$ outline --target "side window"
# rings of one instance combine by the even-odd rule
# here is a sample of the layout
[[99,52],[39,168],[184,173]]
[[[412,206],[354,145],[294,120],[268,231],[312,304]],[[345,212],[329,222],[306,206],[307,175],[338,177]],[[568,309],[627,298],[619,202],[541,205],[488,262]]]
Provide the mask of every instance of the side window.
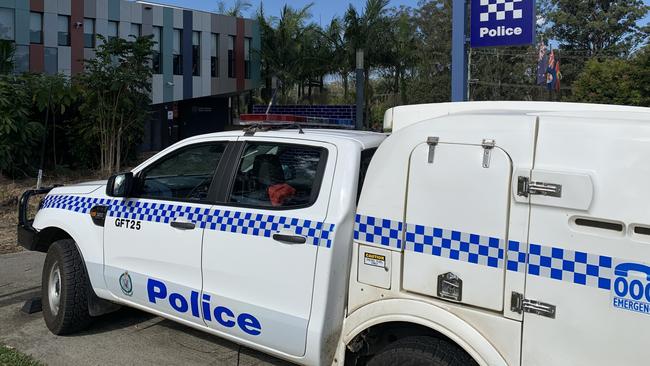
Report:
[[323,148],[302,145],[267,143],[248,143],[241,158],[232,190],[228,202],[257,207],[294,208],[310,206],[316,201],[320,187],[327,158],[327,150]]
[[369,165],[377,149],[378,148],[371,148],[362,151],[361,154],[360,160],[359,179],[358,183],[357,202],[358,203],[367,172]]
[[142,171],[138,176],[139,185],[135,195],[143,198],[154,198],[174,200],[205,201],[207,197],[208,191],[216,169],[226,147],[226,142],[194,145],[171,153]]

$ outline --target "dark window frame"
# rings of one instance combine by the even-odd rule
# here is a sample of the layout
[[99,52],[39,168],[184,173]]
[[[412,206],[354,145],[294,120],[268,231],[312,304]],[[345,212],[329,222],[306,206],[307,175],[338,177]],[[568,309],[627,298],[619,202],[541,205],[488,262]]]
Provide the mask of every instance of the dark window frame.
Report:
[[[109,20],[107,24],[107,40],[110,40],[114,38],[119,38],[119,23],[121,22],[117,21]],[[115,35],[108,35],[108,29],[111,24],[115,24],[115,31],[116,31]]]
[[[263,140],[242,140],[238,153],[233,158],[232,168],[228,173],[229,177],[229,181],[225,189],[225,194],[215,203],[220,206],[244,208],[260,210],[277,211],[288,211],[308,208],[314,205],[318,200],[322,186],[326,168],[328,163],[329,153],[329,149],[324,146],[312,145],[301,143],[291,143]],[[306,204],[291,206],[263,206],[252,204],[233,202],[230,201],[234,187],[234,184],[241,165],[242,159],[247,148],[250,144],[263,145],[270,145],[308,148],[316,150],[320,150],[320,158],[314,179],[315,183],[312,187],[310,202]]]
[[179,53],[175,55],[173,46],[174,38],[174,34],[172,34],[172,74],[178,76],[184,75],[183,60],[183,29],[173,28],[173,32],[179,31]]
[[156,29],[158,32],[158,40],[157,45],[153,45],[152,47],[158,47],[158,50],[152,50],[152,74],[159,75],[163,73],[163,66],[162,53],[163,31],[162,27],[156,26],[152,26],[152,35],[156,33]]
[[[201,76],[201,43],[202,31],[192,31],[192,76]],[[194,43],[194,37],[195,33],[198,34],[198,43],[196,46]]]
[[[251,79],[252,69],[252,38],[248,37],[245,37],[244,40],[244,78],[247,79]],[[246,52],[246,44],[248,44],[248,52]]]
[[[210,45],[211,49],[210,61],[211,75],[212,78],[216,78],[220,77],[219,72],[220,74],[219,59],[219,44],[220,42],[219,37],[220,37],[219,33],[211,33]],[[212,55],[212,48],[216,49],[215,50],[215,55]]]
[[[228,78],[236,78],[237,74],[236,65],[236,40],[237,42],[236,36],[229,35],[229,40],[227,53],[228,67]],[[232,39],[232,49],[230,49],[230,42]]]
[[[137,173],[135,177],[136,179],[134,193],[129,198],[144,199],[169,202],[179,202],[201,204],[216,204],[213,193],[218,188],[217,186],[230,183],[226,174],[226,179],[223,179],[224,176],[223,171],[229,166],[228,161],[231,157],[231,151],[234,147],[233,145],[234,141],[230,140],[215,140],[196,143],[184,146],[174,150],[157,159]],[[144,196],[137,190],[141,189],[143,176],[147,171],[161,163],[172,158],[178,154],[190,149],[214,144],[225,144],[222,156],[215,168],[213,176],[208,187],[206,198],[203,200],[198,200],[175,198]],[[230,169],[225,172],[229,173]],[[221,181],[217,181],[218,177]]]
[[[96,47],[96,40],[97,36],[96,29],[96,19],[94,18],[84,18],[83,21],[84,26],[83,27],[83,45],[85,49],[91,49]],[[86,33],[85,21],[87,20],[92,21],[93,29],[92,28],[92,33]],[[86,43],[87,37],[88,36],[92,37],[91,40],[91,44],[90,46]]]
[[[29,35],[29,40],[30,44],[43,44],[44,42],[44,35],[43,31],[44,21],[44,15],[42,12],[30,11]],[[39,31],[35,31],[31,29],[31,24],[32,16],[37,13],[40,17],[40,29]],[[32,33],[39,33],[39,37],[38,41],[34,41],[32,38]]]
[[[57,44],[59,46],[64,46],[66,47],[71,46],[71,20],[70,16],[61,14],[58,14],[57,19],[57,28],[58,28],[59,24],[59,19],[62,18],[66,18],[67,22],[67,28],[66,32],[62,32],[60,29],[57,29]],[[61,41],[62,37],[66,37],[63,39],[66,41],[62,42]]]

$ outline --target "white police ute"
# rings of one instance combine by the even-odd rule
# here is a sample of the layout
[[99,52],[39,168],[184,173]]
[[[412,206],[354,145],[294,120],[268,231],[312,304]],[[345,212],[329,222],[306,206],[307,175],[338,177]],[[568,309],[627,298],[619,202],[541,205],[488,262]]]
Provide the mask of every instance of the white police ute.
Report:
[[[42,286],[43,315],[48,328],[57,335],[85,329],[93,318],[123,305],[138,308],[301,365],[645,365],[650,358],[646,335],[650,324],[650,109],[601,105],[519,102],[484,102],[401,106],[386,111],[384,125],[392,135],[354,131],[251,128],[244,132],[227,132],[191,137],[162,151],[128,173],[113,176],[109,180],[26,192],[20,201],[18,243],[31,250],[46,252]],[[36,194],[46,194],[33,221],[25,215],[29,199]]]

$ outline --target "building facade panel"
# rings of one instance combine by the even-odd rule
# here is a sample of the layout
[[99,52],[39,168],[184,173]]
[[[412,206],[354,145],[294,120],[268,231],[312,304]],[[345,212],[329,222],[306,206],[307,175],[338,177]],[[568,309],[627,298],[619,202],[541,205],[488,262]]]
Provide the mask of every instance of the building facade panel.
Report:
[[98,0],[83,0],[84,5],[83,9],[84,13],[83,12],[84,17],[89,18],[96,18],[97,15],[96,10],[97,6],[96,5],[96,1]]
[[36,12],[44,12],[44,0],[30,0],[30,10]]
[[182,49],[183,73],[183,99],[191,99],[193,96],[193,68],[194,64],[193,55],[193,20],[192,11],[184,10],[183,13],[183,23],[184,25],[182,35],[183,40],[181,45]]
[[15,0],[15,43],[19,45],[29,45],[29,32],[30,10],[30,5],[29,0]]
[[184,93],[184,76],[182,75],[173,75],[173,82],[172,80],[173,86],[173,96],[171,100],[176,101],[184,99],[183,97]]
[[235,61],[236,65],[235,70],[235,76],[237,80],[236,87],[238,92],[245,90],[245,82],[244,71],[245,67],[244,54],[245,27],[243,18],[237,18],[236,36],[235,55]]
[[173,9],[173,27],[177,29],[183,29],[183,22],[184,18],[183,11],[182,9],[174,8]]
[[65,46],[58,46],[58,67],[60,72],[66,75],[72,75],[71,52],[71,47]]
[[31,44],[29,47],[29,71],[33,73],[40,73],[44,71],[44,46],[41,44]]
[[173,9],[169,8],[164,8],[162,34],[161,49],[163,68],[163,98],[164,102],[170,102],[174,100],[174,95],[173,64],[172,46],[173,40]]
[[169,8],[165,7],[166,8],[156,6],[144,5],[143,4],[144,9],[152,8],[153,12],[153,25],[158,26],[163,26],[163,23],[166,18],[167,14],[165,13],[170,12],[172,15],[172,22],[173,22],[173,10]]
[[83,25],[85,0],[71,0],[71,27],[70,31],[71,45],[71,70],[74,75],[83,71],[83,64],[84,52],[83,41],[84,43],[83,34],[83,28],[79,25]]
[[0,0],[0,7],[7,8],[15,9],[16,8],[16,4],[15,0]]
[[152,76],[152,103],[154,104],[158,104],[164,102],[163,97],[163,76],[159,74],[157,74]]
[[[120,21],[121,19],[121,8],[120,4],[124,1],[118,0],[108,0],[108,19],[114,21]],[[129,21],[131,20],[129,19],[124,19]]]
[[56,12],[58,12],[58,14],[65,15],[70,15],[71,13],[71,0],[57,0],[57,7]]
[[[58,13],[54,12],[45,12],[43,15],[43,44],[47,47],[58,47],[58,34],[57,30],[58,22]],[[46,30],[55,30],[53,31],[44,31]]]
[[138,3],[132,3],[131,6],[131,19],[132,21],[137,23],[141,23],[143,18],[143,5]]
[[96,18],[99,19],[108,19],[108,0],[95,0]]
[[44,3],[44,12],[55,13],[59,14],[58,13],[58,1],[54,0],[45,0]]
[[[195,93],[195,96],[207,96],[211,95],[211,84],[212,74],[211,69],[212,33],[210,28],[210,24],[207,24],[207,31],[206,28],[206,18],[203,16],[203,26],[201,34],[201,49],[200,53],[201,63],[201,75],[199,78],[201,81],[201,88],[198,94]],[[210,17],[207,17],[207,22],[210,23]]]
[[[141,18],[142,30],[142,35],[148,36],[153,34],[153,13],[152,9],[145,9],[143,10],[141,5],[136,3],[132,5],[132,19],[137,22]],[[138,11],[140,15],[138,18]],[[135,10],[139,8],[139,11]]]

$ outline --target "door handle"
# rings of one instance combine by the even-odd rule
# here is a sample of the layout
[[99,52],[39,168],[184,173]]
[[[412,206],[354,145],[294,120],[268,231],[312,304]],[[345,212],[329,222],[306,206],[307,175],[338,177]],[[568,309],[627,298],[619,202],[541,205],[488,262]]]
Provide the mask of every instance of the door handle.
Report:
[[288,244],[302,244],[306,243],[306,238],[302,236],[296,235],[292,235],[276,233],[277,234],[273,234],[273,239],[280,242]]
[[180,220],[176,220],[169,223],[172,227],[184,230],[190,230],[195,228],[196,224],[190,221]]

